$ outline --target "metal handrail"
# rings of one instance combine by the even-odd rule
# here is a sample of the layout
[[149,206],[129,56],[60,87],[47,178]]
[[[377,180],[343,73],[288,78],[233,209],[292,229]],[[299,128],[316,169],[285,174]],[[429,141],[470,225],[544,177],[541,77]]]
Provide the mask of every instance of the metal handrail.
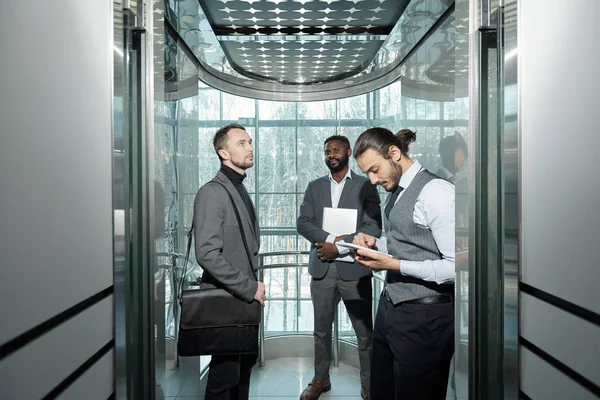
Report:
[[156,255],[159,256],[165,256],[179,258],[185,258],[185,256],[184,254],[168,252],[156,252]]
[[263,266],[259,265],[259,270],[272,269],[282,268],[291,267],[304,267],[308,266],[308,263],[276,263],[278,264],[273,264],[265,265]]
[[263,257],[262,258],[266,257],[279,256],[300,255],[308,255],[311,253],[308,251],[301,251],[294,250],[290,251],[283,251],[271,252],[259,253],[259,257]]
[[[260,253],[258,266],[259,270],[260,281],[264,281],[264,270],[267,270],[281,268],[298,268],[308,266],[308,263],[277,263],[264,265],[264,258],[269,257],[303,255],[309,255],[310,251],[279,251],[275,252],[270,252]],[[333,331],[333,363],[335,367],[339,367],[339,322],[338,307],[335,311]],[[261,322],[259,332],[259,366],[264,367],[265,363],[264,342],[265,344],[264,317],[264,307],[261,310]],[[300,291],[299,284],[299,280],[297,280],[297,296],[299,296]]]

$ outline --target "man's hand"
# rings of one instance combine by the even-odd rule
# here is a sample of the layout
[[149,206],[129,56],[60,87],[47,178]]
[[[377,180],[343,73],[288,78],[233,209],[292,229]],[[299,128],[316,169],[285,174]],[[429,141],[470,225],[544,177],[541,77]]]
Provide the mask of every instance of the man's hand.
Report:
[[258,284],[256,293],[254,297],[254,299],[258,301],[260,304],[264,306],[264,303],[266,299],[265,291],[265,287],[264,283],[259,281]]
[[335,259],[339,254],[339,252],[336,245],[334,244],[326,242],[324,243],[314,243],[318,248],[317,255],[321,261],[326,261]]
[[355,260],[362,265],[368,268],[376,271],[387,270],[391,270],[400,271],[400,261],[389,256],[389,255],[367,250],[358,249],[356,252]]
[[336,237],[334,241],[334,243],[336,243],[345,239],[348,235],[347,234],[345,235],[336,236]]
[[376,238],[372,236],[360,232],[354,237],[353,242],[353,244],[369,248],[375,248],[376,246]]

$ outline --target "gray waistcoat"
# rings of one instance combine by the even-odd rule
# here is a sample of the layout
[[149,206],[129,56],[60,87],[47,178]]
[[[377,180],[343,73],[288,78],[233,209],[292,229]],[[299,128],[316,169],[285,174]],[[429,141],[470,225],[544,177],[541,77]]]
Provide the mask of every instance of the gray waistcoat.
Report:
[[[413,214],[418,197],[424,186],[432,180],[440,178],[423,168],[415,177],[390,212],[389,219],[384,217],[388,253],[401,260],[420,261],[442,259],[442,255],[436,244],[431,231],[420,227],[414,223]],[[445,284],[441,285],[416,278],[402,275],[399,271],[387,271],[386,288],[391,300],[395,304],[424,297],[438,295],[442,293],[454,293],[454,284]]]

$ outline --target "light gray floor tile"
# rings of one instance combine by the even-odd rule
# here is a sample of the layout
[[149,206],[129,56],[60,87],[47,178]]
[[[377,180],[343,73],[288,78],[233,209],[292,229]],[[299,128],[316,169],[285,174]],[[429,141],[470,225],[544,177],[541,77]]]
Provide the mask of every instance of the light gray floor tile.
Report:
[[[300,395],[296,396],[275,396],[271,397],[251,396],[248,398],[251,400],[298,400],[299,396]],[[343,397],[333,397],[333,399],[340,400],[362,400],[361,396],[356,397],[350,396],[352,397],[345,397],[341,396]],[[324,399],[327,397],[321,396],[320,399]]]
[[[296,358],[283,358],[267,360],[264,368],[255,366],[252,372],[250,390],[250,400],[283,400],[298,399],[300,394],[313,378],[313,359],[308,357],[298,357]],[[182,368],[167,371],[161,384],[161,388],[165,394],[165,399],[178,400],[204,399],[206,379],[201,380],[198,372],[186,366]],[[360,396],[360,381],[358,369],[340,363],[338,368],[332,368],[330,376],[332,387],[331,391],[323,394],[320,399],[325,400],[331,399],[342,400],[362,400]]]
[[[298,399],[301,393],[312,379],[314,374],[312,358],[283,358],[271,360],[267,360],[264,368],[255,367],[252,373],[250,395],[259,398],[264,398],[271,400],[278,398],[291,398]],[[331,399],[342,398],[350,400],[357,396],[360,400],[360,383],[358,370],[349,366],[341,364],[338,368],[332,368],[331,373],[332,390],[321,396],[321,399]]]
[[179,397],[186,396],[199,396],[205,394],[206,384],[205,380],[200,380],[199,377],[195,379],[186,379],[186,380],[178,395]]

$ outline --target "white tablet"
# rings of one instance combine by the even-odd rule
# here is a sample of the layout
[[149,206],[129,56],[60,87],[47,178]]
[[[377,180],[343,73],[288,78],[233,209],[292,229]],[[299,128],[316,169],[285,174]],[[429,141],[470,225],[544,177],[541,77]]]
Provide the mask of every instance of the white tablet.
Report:
[[361,246],[356,245],[351,243],[347,243],[342,241],[337,241],[336,245],[347,248],[355,250],[361,249],[359,250],[365,250],[373,252],[388,255],[386,256],[392,257],[392,255],[382,252],[376,250]]

